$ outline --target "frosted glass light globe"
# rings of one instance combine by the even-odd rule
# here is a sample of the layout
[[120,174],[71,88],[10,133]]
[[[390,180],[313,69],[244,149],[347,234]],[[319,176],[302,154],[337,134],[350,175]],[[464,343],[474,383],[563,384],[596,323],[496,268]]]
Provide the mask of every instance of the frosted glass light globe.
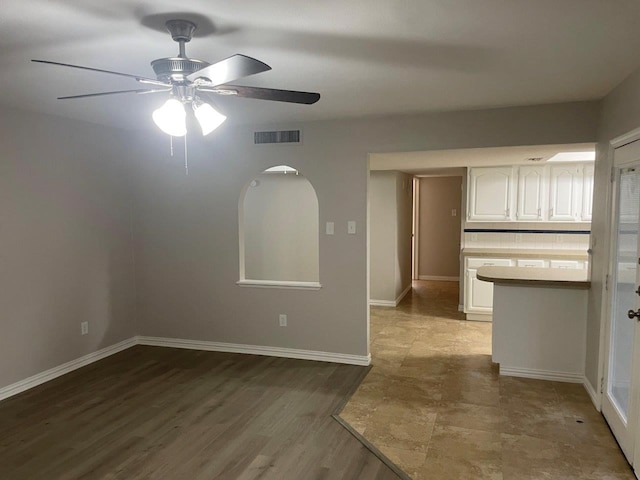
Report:
[[178,100],[174,98],[171,98],[158,109],[153,112],[152,117],[156,125],[164,132],[172,136],[179,137],[186,135],[186,113],[183,104]]

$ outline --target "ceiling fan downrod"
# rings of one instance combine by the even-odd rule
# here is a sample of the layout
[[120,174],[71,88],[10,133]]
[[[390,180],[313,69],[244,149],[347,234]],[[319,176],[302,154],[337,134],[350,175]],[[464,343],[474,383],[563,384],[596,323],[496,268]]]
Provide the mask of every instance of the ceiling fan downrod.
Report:
[[184,85],[190,83],[185,79],[189,74],[202,69],[210,65],[209,63],[196,59],[192,59],[186,56],[185,48],[185,44],[191,40],[194,32],[197,28],[195,23],[187,20],[174,19],[166,22],[165,25],[173,40],[179,44],[179,53],[177,57],[162,58],[151,61],[151,65],[159,81],[170,83],[173,85]]
[[185,44],[190,41],[197,27],[195,23],[185,20],[175,19],[177,20],[169,20],[164,24],[171,35],[173,40],[179,43],[179,52],[178,56],[181,58],[186,58],[185,48]]

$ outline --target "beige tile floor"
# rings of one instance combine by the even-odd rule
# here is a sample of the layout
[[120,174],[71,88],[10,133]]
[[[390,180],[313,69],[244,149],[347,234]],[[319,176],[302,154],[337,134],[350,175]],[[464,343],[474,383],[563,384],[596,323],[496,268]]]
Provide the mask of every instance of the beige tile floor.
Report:
[[463,315],[457,311],[459,286],[453,282],[414,282],[414,289],[397,308],[371,308],[371,346],[373,368],[343,410],[340,416],[415,480],[494,479],[498,480],[533,479],[634,479],[633,475],[603,419],[593,406],[582,385],[499,376],[497,367],[491,361],[491,323],[462,321]]

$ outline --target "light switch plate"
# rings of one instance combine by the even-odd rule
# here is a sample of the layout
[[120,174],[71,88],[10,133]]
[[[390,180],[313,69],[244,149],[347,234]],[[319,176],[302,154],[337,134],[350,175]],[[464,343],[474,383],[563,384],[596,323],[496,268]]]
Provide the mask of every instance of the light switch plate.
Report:
[[326,234],[329,235],[334,235],[334,222],[326,222]]
[[356,232],[356,222],[354,221],[348,221],[347,228],[347,233],[350,234],[355,234]]

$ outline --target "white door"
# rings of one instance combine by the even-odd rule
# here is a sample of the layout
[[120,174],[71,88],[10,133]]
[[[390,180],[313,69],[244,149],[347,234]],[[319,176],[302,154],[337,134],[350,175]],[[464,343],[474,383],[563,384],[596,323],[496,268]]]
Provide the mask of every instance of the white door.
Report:
[[[637,357],[640,351],[638,319],[640,315],[640,283],[638,264],[640,258],[638,229],[640,216],[640,142],[634,142],[639,145],[631,144],[616,150],[615,159],[615,178],[611,260],[609,271],[610,279],[610,290],[607,329],[606,358],[602,407],[602,411],[627,459],[633,464],[638,464],[638,457],[634,455],[634,451],[638,446],[636,441],[638,424],[638,405],[636,400],[639,385],[638,374],[640,364]],[[630,160],[628,153],[635,151],[635,161],[622,162],[623,159]]]

